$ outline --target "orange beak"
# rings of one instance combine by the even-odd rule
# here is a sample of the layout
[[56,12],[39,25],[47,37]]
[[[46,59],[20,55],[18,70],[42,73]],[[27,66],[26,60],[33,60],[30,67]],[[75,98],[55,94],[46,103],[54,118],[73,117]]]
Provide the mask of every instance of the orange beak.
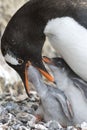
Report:
[[49,81],[54,82],[54,78],[48,73],[39,68],[38,69],[44,77],[46,77]]
[[31,63],[28,61],[25,66],[25,86],[28,96],[30,92],[30,89],[28,81],[28,68]]
[[[28,61],[25,66],[25,86],[27,94],[29,95],[30,91],[30,89],[28,81],[28,69],[29,65],[30,65],[32,64]],[[37,68],[41,73],[44,77],[46,77],[49,81],[54,82],[54,79],[50,74],[39,68]],[[43,61],[45,61],[45,58],[43,58]]]
[[[54,82],[54,78],[47,72],[40,68],[37,68],[43,76],[47,78],[49,81]],[[46,63],[47,63],[51,60],[49,58],[43,57],[43,61]]]
[[50,63],[48,64],[52,63],[51,59],[45,56],[43,56],[43,61],[46,63]]

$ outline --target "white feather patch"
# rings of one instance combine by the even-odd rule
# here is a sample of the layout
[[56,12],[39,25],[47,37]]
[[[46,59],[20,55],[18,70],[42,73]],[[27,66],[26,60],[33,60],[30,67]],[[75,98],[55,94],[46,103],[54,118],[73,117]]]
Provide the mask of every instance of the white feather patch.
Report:
[[9,63],[13,65],[19,65],[19,64],[16,58],[15,57],[11,57],[13,56],[7,53],[5,56],[5,60]]
[[50,20],[47,24],[45,28],[44,32],[48,38],[51,44],[54,48],[63,58],[76,74],[77,74],[83,79],[87,81],[87,59],[86,61],[87,57],[87,29],[79,24],[79,23],[72,18],[68,17],[60,17],[62,18],[58,18]]

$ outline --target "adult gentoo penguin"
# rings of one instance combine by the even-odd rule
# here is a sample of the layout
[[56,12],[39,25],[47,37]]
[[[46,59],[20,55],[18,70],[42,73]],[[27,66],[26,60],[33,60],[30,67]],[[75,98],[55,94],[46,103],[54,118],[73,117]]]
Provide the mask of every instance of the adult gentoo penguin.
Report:
[[[42,59],[41,53],[42,49],[45,39],[46,35],[45,37],[44,31],[48,22],[52,20],[52,19],[66,17],[66,16],[71,17],[72,17],[73,21],[79,22],[78,23],[80,27],[86,28],[87,26],[87,9],[86,5],[87,1],[85,0],[31,0],[27,3],[16,12],[16,13],[11,19],[6,28],[1,40],[1,47],[2,53],[5,58],[7,62],[12,67],[19,73],[23,80],[27,87],[25,88],[28,90],[27,82],[25,83],[25,79],[27,79],[27,74],[26,72],[24,77],[25,66],[27,61],[30,60],[34,66],[38,67],[41,72],[44,73],[45,76],[48,77],[47,72],[43,64]],[[81,33],[79,31],[78,33],[79,37]],[[73,64],[69,62],[68,62],[69,65]],[[85,72],[87,72],[85,67],[84,66]],[[72,38],[71,41],[74,41]],[[86,56],[85,54],[84,52],[84,56]],[[52,78],[49,80],[53,80]],[[64,29],[62,28],[61,28],[62,30]],[[55,45],[58,46],[58,44]],[[83,57],[79,58],[82,59],[82,58]],[[68,54],[67,57],[69,56]]]
[[80,124],[85,121],[87,121],[87,83],[74,73],[64,60],[61,58],[56,58],[48,59],[50,58],[45,58],[45,60],[44,60],[48,65],[52,72],[54,76],[54,77],[57,87],[58,88],[62,91],[63,91],[65,95],[69,100],[72,107],[73,116],[72,117],[72,121],[73,125]]

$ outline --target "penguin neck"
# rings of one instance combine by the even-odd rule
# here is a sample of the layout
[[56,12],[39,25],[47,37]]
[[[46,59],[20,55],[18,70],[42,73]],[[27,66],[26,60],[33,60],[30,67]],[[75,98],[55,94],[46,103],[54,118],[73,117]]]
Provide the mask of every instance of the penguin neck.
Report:
[[30,67],[28,72],[28,76],[29,80],[34,86],[37,92],[40,97],[44,96],[44,94],[45,94],[47,90],[47,86],[45,85],[43,80],[40,74],[36,68],[32,67]]
[[46,94],[48,90],[46,84],[41,80],[39,80],[35,86],[36,90],[40,97],[45,97]]
[[32,82],[35,87],[36,90],[40,97],[41,97],[46,93],[47,89],[47,87],[42,80],[43,79],[39,79],[38,77],[35,77],[33,81],[34,82]]
[[53,73],[55,81],[57,85],[57,87],[64,91],[67,89],[68,89],[70,81],[66,72],[63,67],[62,69],[61,69],[55,66],[51,65],[50,66],[50,67]]

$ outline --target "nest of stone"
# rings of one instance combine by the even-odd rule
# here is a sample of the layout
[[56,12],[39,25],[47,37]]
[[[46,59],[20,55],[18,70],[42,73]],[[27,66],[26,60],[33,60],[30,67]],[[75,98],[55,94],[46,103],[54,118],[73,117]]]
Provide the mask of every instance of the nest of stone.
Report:
[[[63,129],[65,130],[57,121],[53,121],[45,122],[43,121],[37,122],[37,120],[34,114],[39,105],[40,99],[37,94],[35,90],[33,88],[30,93],[30,97],[27,96],[21,81],[19,83],[15,85],[15,88],[9,85],[7,86],[9,87],[5,87],[5,91],[4,91],[2,96],[0,98],[0,130],[59,130]],[[86,123],[82,123],[82,124],[75,126],[67,126],[67,130],[75,129],[76,130],[80,129],[87,130],[87,125]]]

